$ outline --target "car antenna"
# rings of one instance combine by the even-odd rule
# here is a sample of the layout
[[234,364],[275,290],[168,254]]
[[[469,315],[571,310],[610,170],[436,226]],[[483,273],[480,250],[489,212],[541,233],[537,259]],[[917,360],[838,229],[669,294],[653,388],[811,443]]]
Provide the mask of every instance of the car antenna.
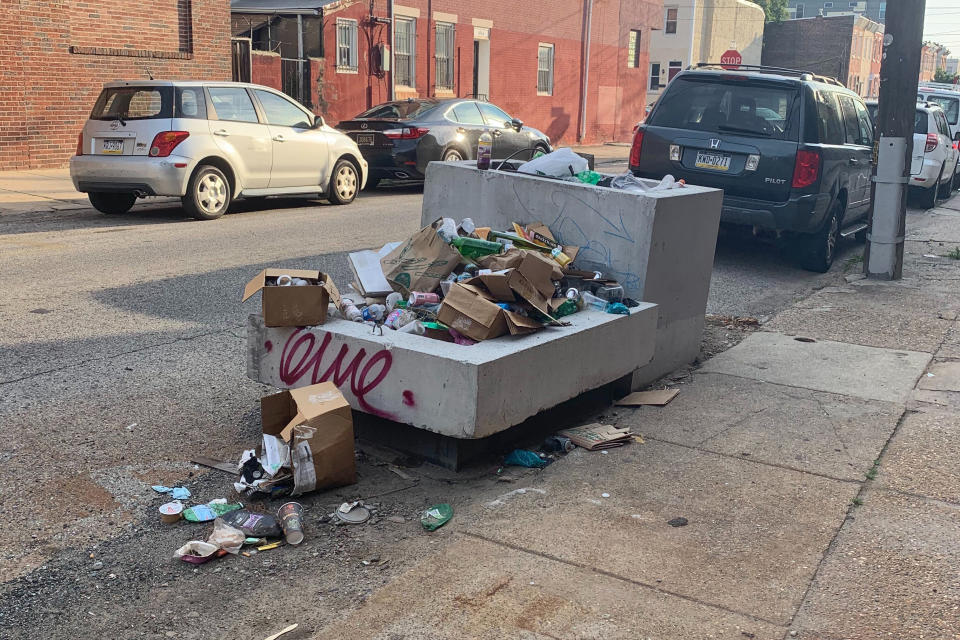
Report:
[[153,81],[155,79],[152,73],[149,68],[146,68],[145,71],[149,79],[149,80]]

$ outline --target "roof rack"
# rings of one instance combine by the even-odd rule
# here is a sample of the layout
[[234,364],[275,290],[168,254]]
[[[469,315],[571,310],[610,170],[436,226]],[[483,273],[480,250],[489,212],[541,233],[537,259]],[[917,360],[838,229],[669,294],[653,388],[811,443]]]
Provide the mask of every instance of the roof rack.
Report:
[[713,68],[720,68],[726,70],[741,70],[790,76],[796,76],[803,80],[812,80],[842,87],[846,86],[834,78],[817,74],[810,71],[761,65],[746,65],[742,64],[738,65],[733,69],[726,69],[721,63],[700,63],[688,69]]
[[960,91],[960,85],[956,84],[933,82],[919,82],[919,88],[924,88],[945,89],[953,91]]

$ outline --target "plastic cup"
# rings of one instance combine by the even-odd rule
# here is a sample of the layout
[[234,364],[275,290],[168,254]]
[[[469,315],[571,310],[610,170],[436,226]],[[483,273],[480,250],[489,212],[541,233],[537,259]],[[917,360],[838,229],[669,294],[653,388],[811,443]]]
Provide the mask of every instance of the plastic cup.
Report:
[[164,504],[159,507],[160,516],[163,523],[170,524],[174,523],[181,519],[183,510],[184,508],[182,503],[178,502],[170,502]]
[[278,515],[286,542],[292,545],[300,544],[304,538],[302,522],[302,505],[296,502],[288,502],[281,506],[278,511]]

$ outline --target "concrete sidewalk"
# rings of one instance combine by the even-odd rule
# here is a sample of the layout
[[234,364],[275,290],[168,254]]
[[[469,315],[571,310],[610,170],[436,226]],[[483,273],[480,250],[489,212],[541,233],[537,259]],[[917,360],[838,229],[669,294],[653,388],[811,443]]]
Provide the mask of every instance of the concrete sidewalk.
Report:
[[[677,376],[670,387],[684,381],[680,395],[668,407],[609,411],[603,421],[631,426],[647,440],[602,454],[577,450],[541,472],[528,472],[491,502],[455,505],[457,516],[433,536],[437,550],[317,636],[321,638],[732,638],[781,639],[956,638],[960,623],[960,536],[960,414],[960,330],[958,326],[960,262],[944,256],[960,243],[960,198],[938,209],[910,216],[904,280],[890,283],[849,277],[845,285],[822,289],[692,373]],[[675,518],[686,518],[685,526],[670,526]]]

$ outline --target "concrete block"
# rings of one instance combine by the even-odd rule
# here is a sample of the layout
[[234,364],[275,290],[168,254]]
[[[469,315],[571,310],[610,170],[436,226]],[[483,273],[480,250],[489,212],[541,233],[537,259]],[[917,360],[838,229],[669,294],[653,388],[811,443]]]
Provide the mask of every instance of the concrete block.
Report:
[[471,217],[477,225],[508,229],[511,222],[545,222],[560,242],[582,247],[574,265],[582,269],[599,270],[619,279],[630,297],[659,305],[657,348],[652,363],[636,373],[633,381],[636,387],[693,360],[699,352],[722,201],[722,190],[692,186],[681,189],[639,194],[513,173],[477,170],[474,163],[430,163],[427,174],[421,220],[424,225],[442,216],[459,218]]
[[372,333],[372,326],[335,319],[315,328],[266,328],[258,314],[248,318],[248,377],[281,388],[294,388],[332,379],[356,410],[460,439],[482,438],[516,425],[543,410],[618,379],[650,361],[655,350],[657,305],[643,303],[627,317],[586,310],[566,317],[571,327],[550,327],[527,336],[506,336],[467,347],[385,329],[382,335]]

